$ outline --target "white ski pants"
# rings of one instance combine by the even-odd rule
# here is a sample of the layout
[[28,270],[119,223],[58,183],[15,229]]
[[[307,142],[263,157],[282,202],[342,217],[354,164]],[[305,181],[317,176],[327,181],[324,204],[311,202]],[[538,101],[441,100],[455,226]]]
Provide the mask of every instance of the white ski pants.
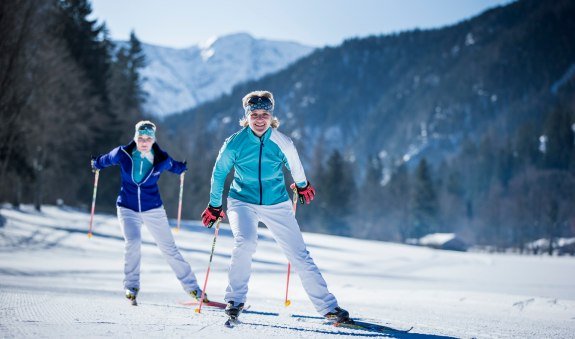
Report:
[[226,302],[233,301],[237,303],[245,303],[248,290],[248,283],[250,278],[252,257],[255,252],[257,244],[257,230],[258,222],[264,223],[271,232],[275,240],[280,246],[301,280],[303,286],[315,308],[322,316],[331,311],[338,305],[335,296],[329,292],[325,281],[306,248],[299,226],[293,212],[291,202],[288,201],[274,205],[259,205],[247,203],[228,197],[228,208],[227,213],[234,238],[234,244],[228,276],[229,282],[225,297]]
[[187,293],[194,290],[199,290],[196,278],[190,266],[184,259],[177,247],[170,229],[165,210],[163,206],[143,212],[137,212],[127,208],[121,207],[117,207],[117,213],[125,241],[124,262],[124,288],[140,288],[141,239],[141,225],[145,224],[168,263],[171,267],[182,286]]

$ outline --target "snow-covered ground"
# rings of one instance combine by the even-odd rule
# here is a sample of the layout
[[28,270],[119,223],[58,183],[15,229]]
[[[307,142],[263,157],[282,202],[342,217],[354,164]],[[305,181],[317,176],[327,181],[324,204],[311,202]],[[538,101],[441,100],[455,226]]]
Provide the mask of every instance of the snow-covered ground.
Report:
[[[87,238],[88,214],[71,209],[46,206],[40,214],[27,205],[20,212],[4,206],[0,211],[0,286],[0,338],[85,337],[162,337],[221,338],[234,336],[255,338],[270,337],[372,337],[431,338],[444,336],[470,338],[575,338],[575,257],[526,256],[451,252],[387,243],[304,233],[309,249],[341,306],[349,310],[353,318],[397,328],[413,328],[409,334],[379,334],[324,325],[308,300],[296,276],[292,275],[290,287],[291,307],[283,306],[287,261],[266,229],[261,229],[258,250],[255,256],[248,300],[250,309],[241,316],[243,324],[233,329],[223,326],[225,319],[223,311],[204,308],[200,314],[178,302],[188,299],[148,233],[144,231],[141,290],[138,307],[131,306],[122,295],[122,262],[123,242],[115,216],[99,214],[95,217],[94,238]],[[205,229],[196,221],[185,221],[181,231],[174,234],[178,244],[203,285],[213,237],[213,230]],[[232,237],[228,224],[223,224],[218,238],[207,291],[211,299],[222,300],[227,282],[226,273],[232,247]]]

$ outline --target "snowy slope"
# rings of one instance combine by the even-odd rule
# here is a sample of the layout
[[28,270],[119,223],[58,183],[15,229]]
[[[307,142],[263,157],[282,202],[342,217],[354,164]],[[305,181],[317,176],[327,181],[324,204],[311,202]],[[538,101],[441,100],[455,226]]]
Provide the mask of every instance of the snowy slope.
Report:
[[[138,307],[130,306],[122,295],[122,262],[123,242],[115,215],[97,215],[95,219],[95,235],[91,240],[85,235],[90,215],[65,208],[45,207],[41,214],[26,205],[21,212],[4,207],[0,211],[0,272],[0,337],[167,337],[220,338],[233,336],[257,338],[313,338],[373,336],[377,334],[322,325],[295,275],[290,286],[291,307],[283,307],[286,261],[267,230],[261,229],[258,250],[254,258],[253,273],[247,302],[252,308],[240,317],[244,323],[232,330],[222,325],[225,320],[222,311],[204,308],[201,314],[177,302],[188,299],[147,232],[143,232],[142,288]],[[309,249],[341,306],[349,310],[353,317],[398,328],[414,327],[409,335],[387,335],[404,338],[439,337],[446,336],[470,338],[573,338],[575,334],[575,259],[564,257],[559,258],[450,252],[395,244],[314,234],[304,234]],[[214,231],[205,229],[195,221],[187,221],[175,236],[185,258],[189,260],[199,279],[203,283]],[[228,225],[223,224],[218,238],[207,291],[212,299],[222,299],[227,281],[226,271],[232,246],[232,237]]]
[[146,111],[158,117],[162,117],[172,113],[184,110],[215,98],[225,93],[229,93],[233,86],[239,83],[260,78],[267,74],[279,71],[298,59],[312,52],[312,47],[302,45],[297,43],[256,39],[246,33],[241,33],[210,40],[205,43],[184,49],[177,49],[143,44],[143,49],[147,59],[147,66],[140,72],[144,80],[143,88],[148,94]]

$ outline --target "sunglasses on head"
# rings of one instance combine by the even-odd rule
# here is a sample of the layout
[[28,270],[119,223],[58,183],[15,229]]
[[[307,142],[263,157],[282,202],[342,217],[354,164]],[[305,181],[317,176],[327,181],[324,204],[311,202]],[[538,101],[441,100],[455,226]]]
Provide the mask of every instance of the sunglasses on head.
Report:
[[273,111],[273,104],[270,98],[266,97],[263,97],[255,96],[248,99],[247,104],[248,104],[246,108],[250,111],[261,109],[269,111]]
[[138,130],[153,130],[155,129],[155,125],[148,123],[146,123],[139,126]]
[[253,96],[248,100],[248,104],[255,104],[264,102],[269,103],[271,104],[271,100],[267,97]]

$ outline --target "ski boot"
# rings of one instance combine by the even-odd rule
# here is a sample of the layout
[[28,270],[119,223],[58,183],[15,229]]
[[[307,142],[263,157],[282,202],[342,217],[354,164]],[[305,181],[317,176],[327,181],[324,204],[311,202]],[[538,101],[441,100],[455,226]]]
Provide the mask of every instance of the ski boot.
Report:
[[354,323],[352,319],[349,316],[349,312],[339,307],[335,307],[334,310],[324,315],[325,318],[331,322],[335,324],[343,323],[352,324]]
[[125,292],[125,297],[129,300],[131,301],[131,305],[136,306],[138,305],[136,299],[139,289],[140,288],[127,288]]
[[244,307],[244,303],[240,303],[236,305],[233,301],[229,301],[225,309],[225,313],[229,317],[225,324],[228,327],[234,327],[238,322],[237,318],[241,313],[242,312]]
[[[194,290],[189,292],[190,296],[196,300],[196,301],[200,302],[201,297],[202,295],[202,291],[198,289],[199,290]],[[204,296],[203,303],[208,303],[210,302],[206,293]]]

